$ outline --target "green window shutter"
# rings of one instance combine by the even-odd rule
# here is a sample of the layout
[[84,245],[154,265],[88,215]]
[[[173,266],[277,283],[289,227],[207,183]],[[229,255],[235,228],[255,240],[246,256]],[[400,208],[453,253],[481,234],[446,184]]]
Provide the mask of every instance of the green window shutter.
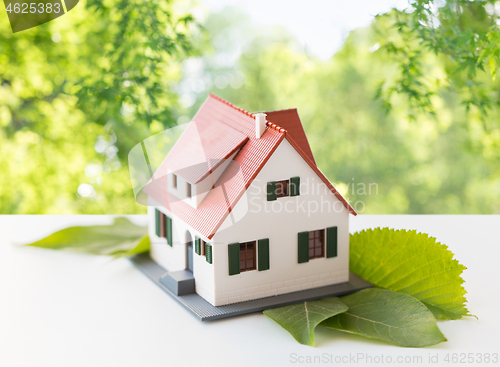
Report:
[[200,238],[196,236],[195,239],[195,252],[197,255],[201,255],[201,240]]
[[337,255],[338,239],[338,232],[337,227],[329,227],[328,229],[327,227],[326,240],[327,243],[326,248],[326,257],[329,258],[336,257]]
[[267,270],[270,268],[269,251],[269,239],[265,238],[267,239],[264,239],[258,240],[258,270],[261,271]]
[[300,177],[294,177],[290,178],[290,196],[299,196],[300,194]]
[[267,183],[267,201],[272,201],[277,200],[277,183],[274,181]]
[[207,263],[212,264],[212,245],[211,245],[207,243],[206,246],[206,259]]
[[309,231],[304,231],[306,232],[302,232],[298,233],[298,263],[304,263],[309,261]]
[[172,235],[172,219],[169,217],[165,216],[166,224],[166,234],[167,242],[171,247],[173,246]]
[[241,273],[240,272],[240,244],[238,243],[233,243],[228,245],[228,257],[229,271],[229,275],[233,275]]
[[155,230],[156,236],[160,237],[160,211],[157,209],[155,209]]

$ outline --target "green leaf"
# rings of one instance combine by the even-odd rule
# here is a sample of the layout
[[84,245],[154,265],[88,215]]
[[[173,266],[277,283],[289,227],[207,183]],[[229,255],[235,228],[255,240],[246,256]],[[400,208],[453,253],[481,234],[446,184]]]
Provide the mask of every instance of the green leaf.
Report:
[[67,228],[56,232],[42,239],[26,245],[42,248],[60,250],[70,250],[92,254],[105,255],[109,255],[117,257],[130,256],[139,253],[145,252],[149,250],[149,238],[147,235],[147,227],[137,226],[124,217],[117,217],[112,225],[77,226]]
[[328,318],[343,312],[347,311],[348,307],[336,297],[332,297],[319,300],[311,301],[278,308],[265,310],[264,314],[275,321],[291,334],[299,343],[309,345],[314,345],[314,330],[317,325]]
[[436,319],[423,303],[410,296],[388,290],[373,288],[375,289],[366,289],[347,296],[341,297],[341,301],[350,308],[347,312],[332,317],[320,324],[322,326],[389,342],[403,347],[420,347],[433,345],[447,340],[437,326]]
[[150,250],[150,243],[149,236],[147,235],[143,235],[145,236],[141,237],[137,244],[133,247],[127,250],[119,251],[116,252],[112,254],[115,258],[125,257],[129,257],[138,254],[142,253],[147,252]]
[[462,285],[464,281],[460,275],[466,268],[453,258],[453,253],[448,250],[446,246],[437,242],[435,238],[415,231],[397,230],[387,228],[377,229],[358,232],[350,236],[350,270],[376,286],[411,295],[424,303],[433,313],[436,318],[445,319],[457,319],[470,314],[465,306],[466,299],[464,296],[466,292]]

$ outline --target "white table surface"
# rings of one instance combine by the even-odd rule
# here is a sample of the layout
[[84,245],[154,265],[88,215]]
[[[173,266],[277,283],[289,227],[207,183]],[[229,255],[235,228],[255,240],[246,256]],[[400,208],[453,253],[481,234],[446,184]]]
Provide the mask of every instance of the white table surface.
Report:
[[[319,358],[323,365],[384,365],[375,361],[390,357],[393,365],[450,365],[443,360],[452,353],[476,353],[484,353],[500,353],[500,298],[499,294],[500,242],[500,216],[378,216],[360,215],[351,219],[351,232],[366,228],[385,226],[398,229],[416,229],[430,234],[448,246],[458,260],[469,268],[463,273],[470,311],[480,317],[455,321],[439,322],[439,326],[449,341],[429,348],[402,348],[341,332],[320,328],[315,333],[316,347],[301,346],[282,328],[260,313],[211,322],[201,322],[155,285],[126,259],[112,260],[107,257],[15,246],[14,244],[34,240],[68,225],[109,223],[112,216],[0,216],[0,366],[62,366],[66,367],[85,366],[269,366],[308,365],[307,358]],[[137,223],[145,224],[145,216],[128,216]],[[397,358],[422,357],[422,362],[407,360],[397,362]],[[429,362],[429,357],[438,358],[438,364]],[[499,365],[491,362],[474,365]],[[371,357],[374,363],[365,363]]]

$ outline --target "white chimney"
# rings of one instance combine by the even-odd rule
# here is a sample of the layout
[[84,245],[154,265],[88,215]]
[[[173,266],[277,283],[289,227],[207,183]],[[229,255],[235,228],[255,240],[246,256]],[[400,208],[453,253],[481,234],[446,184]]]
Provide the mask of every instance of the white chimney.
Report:
[[259,113],[255,114],[255,124],[256,138],[258,139],[262,136],[265,131],[266,127],[266,114],[262,113]]

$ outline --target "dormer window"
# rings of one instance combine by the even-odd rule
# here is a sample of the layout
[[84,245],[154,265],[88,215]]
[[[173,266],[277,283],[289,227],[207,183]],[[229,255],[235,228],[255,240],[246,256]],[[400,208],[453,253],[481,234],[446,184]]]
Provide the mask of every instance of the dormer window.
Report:
[[196,209],[198,207],[200,199],[200,191],[198,183],[193,183],[190,179],[189,183],[181,171],[170,171],[166,177],[167,189],[173,196],[179,200],[183,201]]

